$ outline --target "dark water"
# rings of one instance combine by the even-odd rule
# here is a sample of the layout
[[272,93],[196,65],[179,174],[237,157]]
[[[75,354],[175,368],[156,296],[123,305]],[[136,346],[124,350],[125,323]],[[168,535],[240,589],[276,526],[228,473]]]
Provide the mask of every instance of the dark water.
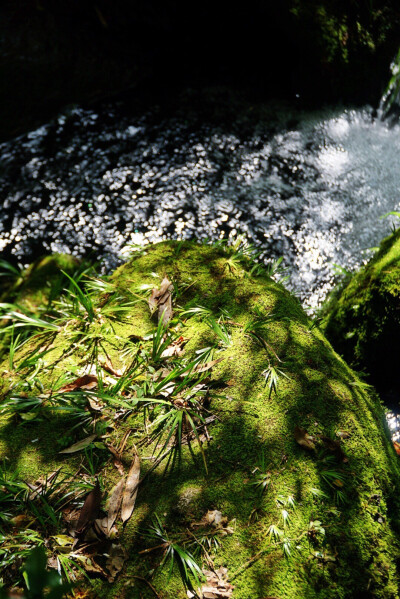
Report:
[[0,194],[2,205],[0,221],[0,247],[5,257],[12,256],[24,264],[40,253],[68,252],[81,256],[89,254],[104,258],[104,269],[111,269],[120,261],[127,244],[151,242],[167,238],[214,239],[242,234],[259,247],[266,261],[282,256],[290,274],[289,286],[299,295],[305,306],[316,307],[333,284],[335,264],[345,268],[354,268],[366,260],[370,252],[390,230],[390,219],[379,219],[383,214],[400,208],[400,129],[375,120],[370,109],[354,110],[340,109],[303,113],[271,105],[254,111],[250,103],[235,111],[222,103],[218,108],[222,121],[204,116],[200,107],[186,111],[180,107],[166,113],[155,107],[139,113],[120,101],[91,109],[76,108],[66,111],[55,120],[30,133],[0,146],[1,165]]

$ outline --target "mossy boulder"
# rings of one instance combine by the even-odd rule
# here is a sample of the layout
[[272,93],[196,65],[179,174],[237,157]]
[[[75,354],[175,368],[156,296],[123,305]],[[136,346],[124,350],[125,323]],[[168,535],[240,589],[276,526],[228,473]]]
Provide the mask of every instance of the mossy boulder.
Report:
[[[93,319],[84,314],[59,323],[58,331],[30,339],[17,356],[16,365],[38,347],[44,351],[42,368],[32,377],[27,369],[8,371],[7,362],[1,367],[9,382],[0,423],[0,457],[7,460],[7,467],[28,483],[60,467],[63,475],[87,483],[97,473],[105,495],[121,478],[102,442],[123,449],[122,463],[128,468],[135,450],[140,455],[142,480],[133,514],[124,529],[119,521],[120,540],[128,555],[122,573],[112,584],[99,578],[86,583],[99,598],[154,596],[144,576],[165,599],[184,599],[187,595],[176,565],[169,580],[167,569],[159,569],[164,544],[145,537],[155,513],[163,524],[167,538],[193,552],[200,547],[201,532],[212,541],[197,561],[227,568],[234,588],[233,599],[272,597],[313,599],[398,598],[399,524],[399,465],[385,423],[384,412],[376,395],[363,385],[308,317],[292,294],[256,267],[245,254],[223,246],[198,245],[188,242],[164,242],[147,248],[118,269],[96,294],[91,295],[95,308]],[[125,381],[118,394],[111,395],[116,383],[103,371],[98,397],[102,398],[102,412],[73,429],[72,409],[63,416],[50,401],[60,386],[94,367],[99,378],[106,355],[108,371],[120,369],[131,372],[133,382]],[[169,333],[185,355],[161,358],[148,334],[156,330],[147,302],[152,287],[158,287],[166,274],[173,284],[173,316],[168,326]],[[193,434],[186,418],[181,452],[151,471],[155,455],[174,446],[150,435],[165,406],[188,411],[199,428],[199,439]],[[22,396],[24,401],[36,393],[46,398],[31,420],[9,400],[26,381],[32,385]],[[59,449],[94,432],[106,436],[87,453],[59,454]],[[221,512],[225,528],[215,535],[211,529],[197,528],[208,510]],[[168,375],[174,387],[157,394],[153,388]],[[200,356],[200,349],[209,356],[200,368],[184,368]],[[196,410],[210,421],[206,431],[194,414]],[[167,404],[150,403],[144,412],[145,397]],[[46,546],[54,553],[54,531]],[[65,533],[66,524],[61,520],[59,532]],[[44,534],[37,522],[30,525]]]
[[[12,303],[21,311],[27,311],[36,317],[51,304],[53,300],[59,297],[67,280],[63,272],[67,272],[70,276],[79,269],[81,262],[75,257],[68,254],[57,253],[52,255],[40,257],[18,274],[18,269],[8,275],[7,271],[3,272],[0,281],[0,304]],[[0,359],[5,351],[8,351],[7,345],[10,339],[10,335],[0,335]]]
[[347,280],[335,291],[323,310],[322,328],[334,347],[351,366],[366,373],[371,383],[375,385],[385,402],[391,405],[400,403],[400,380],[398,364],[398,357],[400,353],[400,231],[397,231],[382,242],[378,252],[365,266]]
[[29,310],[33,313],[36,313],[54,299],[59,296],[66,279],[62,271],[66,272],[70,275],[79,268],[80,261],[72,255],[59,253],[47,256],[40,257],[27,268],[21,271],[19,276],[10,274],[8,277],[4,272],[0,289],[0,298],[2,302],[17,302],[21,307]]

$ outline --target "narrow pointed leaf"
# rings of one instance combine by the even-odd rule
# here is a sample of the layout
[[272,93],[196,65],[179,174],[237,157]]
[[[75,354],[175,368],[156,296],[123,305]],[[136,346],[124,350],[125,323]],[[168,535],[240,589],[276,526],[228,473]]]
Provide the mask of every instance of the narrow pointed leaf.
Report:
[[138,455],[135,456],[130,469],[128,475],[125,488],[123,494],[122,501],[121,516],[122,522],[125,522],[131,517],[135,504],[138,488],[140,473],[140,460]]

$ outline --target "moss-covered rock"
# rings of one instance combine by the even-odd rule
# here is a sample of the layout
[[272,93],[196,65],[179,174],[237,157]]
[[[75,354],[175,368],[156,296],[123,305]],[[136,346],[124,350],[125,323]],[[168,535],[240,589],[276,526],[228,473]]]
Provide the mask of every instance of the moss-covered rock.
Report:
[[[194,552],[201,536],[196,525],[208,510],[219,510],[230,526],[212,539],[202,557],[226,568],[235,586],[233,599],[270,597],[319,599],[398,598],[399,468],[378,398],[361,383],[303,311],[297,300],[286,289],[258,270],[245,255],[232,248],[171,242],[151,246],[118,269],[97,294],[93,319],[83,314],[59,324],[59,330],[44,337],[33,337],[17,356],[15,370],[6,374],[14,398],[17,388],[30,379],[29,372],[17,366],[35,348],[45,349],[42,368],[35,375],[44,391],[54,390],[85,371],[96,360],[98,377],[105,354],[114,369],[128,368],[131,378],[109,404],[103,392],[102,415],[72,431],[71,416],[59,415],[45,402],[32,419],[19,420],[28,412],[5,409],[0,421],[0,456],[28,482],[61,466],[63,474],[84,480],[97,469],[102,487],[109,492],[120,476],[101,446],[92,446],[90,462],[79,453],[60,457],[59,448],[91,433],[108,431],[105,441],[117,448],[125,438],[123,462],[128,468],[134,450],[141,456],[142,480],[134,513],[120,536],[129,556],[122,573],[112,585],[99,579],[91,581],[96,597],[152,597],[152,590],[140,578],[155,570],[150,582],[165,599],[187,597],[176,567],[169,582],[167,569],[157,568],[162,554],[143,533],[157,512],[169,539]],[[152,456],[172,446],[159,439],[149,443],[143,428],[143,415],[149,434],[164,404],[151,404],[144,414],[142,396],[169,402],[173,409],[192,410],[199,408],[211,422],[201,438],[208,473],[196,438],[183,444],[181,457],[167,467],[165,460],[151,472]],[[147,334],[156,330],[147,303],[150,288],[158,286],[165,273],[174,284],[174,315],[168,329],[181,345],[186,340],[184,357],[159,359]],[[201,370],[182,370],[203,349],[214,346]],[[154,386],[175,366],[177,374],[169,374],[175,390],[154,391]],[[110,396],[114,383],[103,370],[104,387]],[[36,382],[31,377],[31,388],[22,399],[32,396]],[[207,390],[207,399],[192,400]],[[7,394],[3,406],[14,405]],[[186,418],[186,439],[191,429]]]
[[[80,268],[80,261],[72,255],[59,253],[40,257],[27,268],[18,273],[17,269],[8,276],[6,270],[0,280],[0,302],[4,307],[3,312],[7,312],[7,304],[23,312],[28,312],[35,316],[39,316],[53,301],[59,297],[68,278],[62,273],[67,272],[70,276]],[[1,333],[0,338],[0,359],[8,349],[8,345],[10,341],[10,334]],[[10,323],[6,319],[5,326]]]
[[61,271],[67,272],[70,275],[77,270],[80,263],[78,259],[71,255],[67,254],[55,254],[47,256],[42,256],[21,272],[20,276],[4,276],[0,290],[0,298],[2,302],[17,302],[20,306],[29,310],[34,313],[37,313],[38,309],[45,307],[48,302],[59,296],[66,278]]
[[399,309],[400,289],[400,230],[382,241],[379,250],[366,266],[349,278],[335,291],[325,307],[322,328],[336,350],[356,369],[364,371],[386,401],[390,403],[398,403],[400,399],[400,386],[398,364],[398,357],[400,353],[400,313]]

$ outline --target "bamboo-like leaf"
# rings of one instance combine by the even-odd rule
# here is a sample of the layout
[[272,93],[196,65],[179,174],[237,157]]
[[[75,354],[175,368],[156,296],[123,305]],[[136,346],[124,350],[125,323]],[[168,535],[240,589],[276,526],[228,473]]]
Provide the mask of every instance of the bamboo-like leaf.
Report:
[[70,446],[70,447],[59,452],[61,454],[71,454],[86,448],[86,447],[92,443],[97,436],[96,433],[85,438]]
[[125,479],[123,476],[120,481],[114,487],[111,492],[109,499],[106,506],[108,512],[107,516],[103,521],[103,525],[107,530],[107,535],[111,531],[118,514],[122,502],[123,492],[125,483]]
[[138,455],[135,455],[133,462],[129,471],[125,487],[123,494],[122,501],[121,516],[122,522],[126,522],[131,516],[134,508],[138,489],[140,474],[140,460]]
[[86,498],[84,503],[81,509],[76,529],[78,533],[82,532],[85,528],[91,521],[95,519],[100,507],[101,499],[101,492],[100,487],[98,481],[96,481],[96,485]]
[[85,375],[78,378],[71,383],[64,386],[58,390],[58,393],[70,392],[79,389],[89,390],[94,388],[98,385],[98,380],[97,376],[93,375]]

